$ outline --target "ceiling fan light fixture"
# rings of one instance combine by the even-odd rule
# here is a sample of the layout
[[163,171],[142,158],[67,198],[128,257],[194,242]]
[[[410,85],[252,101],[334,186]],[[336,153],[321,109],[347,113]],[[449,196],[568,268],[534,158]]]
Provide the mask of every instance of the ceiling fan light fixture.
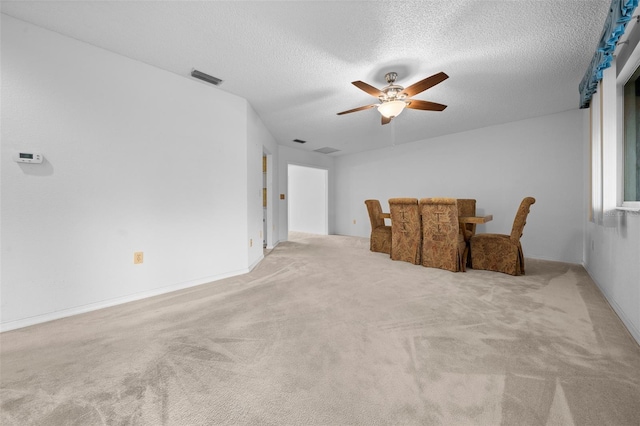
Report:
[[390,118],[397,117],[404,109],[406,106],[406,102],[399,100],[390,101],[384,102],[378,106],[378,110],[383,117]]

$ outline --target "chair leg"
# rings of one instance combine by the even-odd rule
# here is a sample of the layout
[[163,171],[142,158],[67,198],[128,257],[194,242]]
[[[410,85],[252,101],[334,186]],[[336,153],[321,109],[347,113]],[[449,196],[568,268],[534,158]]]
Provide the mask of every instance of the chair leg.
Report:
[[466,267],[468,259],[468,253],[469,251],[468,246],[465,245],[465,248],[462,254],[462,257],[460,261],[460,268],[459,270],[463,272],[466,272]]
[[466,246],[465,253],[466,251],[466,267],[472,268],[472,262],[471,249],[471,245],[469,241]]
[[519,246],[518,249],[518,266],[517,264],[518,271],[520,275],[524,275],[525,273],[525,265],[523,252],[521,246]]

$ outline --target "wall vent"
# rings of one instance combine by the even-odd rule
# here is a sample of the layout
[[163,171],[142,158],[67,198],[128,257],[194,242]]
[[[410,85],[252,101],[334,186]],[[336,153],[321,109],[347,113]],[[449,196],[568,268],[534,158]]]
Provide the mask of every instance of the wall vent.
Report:
[[192,69],[191,74],[192,77],[196,78],[217,86],[221,84],[224,81],[220,79],[199,71],[195,69]]
[[328,154],[340,151],[339,149],[335,149],[330,147],[325,147],[323,148],[322,148],[314,150],[314,152],[320,152],[318,153]]
[[294,142],[302,144],[306,143],[306,141],[299,139],[293,139],[293,143]]

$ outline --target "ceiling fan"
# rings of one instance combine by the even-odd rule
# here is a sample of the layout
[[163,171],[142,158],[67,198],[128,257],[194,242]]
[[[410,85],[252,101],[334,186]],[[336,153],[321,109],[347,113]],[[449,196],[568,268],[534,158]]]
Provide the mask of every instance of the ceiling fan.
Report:
[[440,83],[448,78],[448,75],[443,72],[438,73],[424,79],[406,88],[395,84],[397,76],[397,72],[390,72],[385,75],[388,85],[382,89],[378,89],[368,84],[361,81],[354,81],[352,84],[369,94],[379,99],[380,103],[372,104],[340,112],[336,115],[341,115],[369,109],[376,107],[382,116],[381,125],[387,124],[401,113],[406,108],[421,110],[438,111],[444,110],[447,106],[442,104],[427,101],[411,99],[411,97],[428,89]]

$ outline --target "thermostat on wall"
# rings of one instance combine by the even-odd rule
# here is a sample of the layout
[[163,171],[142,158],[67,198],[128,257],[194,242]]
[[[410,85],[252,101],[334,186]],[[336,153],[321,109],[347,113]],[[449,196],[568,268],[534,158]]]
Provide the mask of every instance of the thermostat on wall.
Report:
[[39,153],[27,152],[16,152],[14,155],[14,159],[16,162],[27,163],[42,163],[43,159],[43,155]]

